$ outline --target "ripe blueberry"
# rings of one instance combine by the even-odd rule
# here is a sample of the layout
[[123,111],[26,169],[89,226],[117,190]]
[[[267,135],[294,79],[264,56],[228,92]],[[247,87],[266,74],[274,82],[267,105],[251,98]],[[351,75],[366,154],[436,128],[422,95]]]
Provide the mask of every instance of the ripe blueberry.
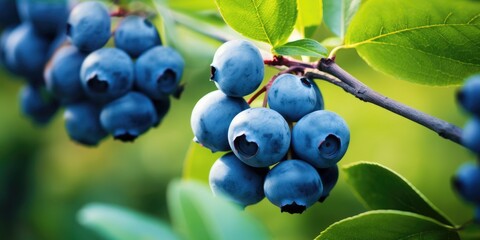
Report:
[[170,99],[168,98],[162,98],[164,99],[156,100],[152,100],[157,113],[158,118],[154,122],[153,126],[156,127],[160,124],[163,119],[168,112],[170,108]]
[[42,87],[38,86],[34,86],[27,84],[21,89],[20,94],[20,104],[21,110],[24,115],[32,120],[32,122],[38,125],[45,125],[51,120],[58,110],[60,106],[59,102],[47,93],[47,91]]
[[100,108],[96,105],[88,101],[67,105],[64,113],[65,127],[68,134],[71,139],[76,142],[89,146],[96,146],[101,140],[105,138],[108,134],[101,125],[100,120]]
[[329,195],[329,194],[337,182],[338,181],[339,173],[338,165],[334,165],[334,166],[327,168],[317,168],[317,170],[320,176],[322,183],[323,187],[323,191],[321,197],[320,196],[319,202],[323,202]]
[[157,45],[161,44],[160,38],[156,28],[149,20],[143,17],[131,15],[132,16],[128,16],[122,20],[119,26],[115,31],[114,39],[116,47],[121,49],[128,53],[131,56],[135,58],[139,56],[144,52],[149,49]]
[[128,92],[133,87],[134,76],[133,63],[130,57],[122,50],[115,48],[102,48],[91,53],[86,57],[82,65],[80,74],[83,87],[86,93],[93,101],[102,102],[108,102],[121,96]]
[[461,106],[470,113],[474,114],[478,117],[480,117],[480,74],[471,76],[467,79],[462,87],[457,94],[457,99]]
[[62,31],[65,26],[68,17],[69,11],[68,1],[66,0],[45,1],[33,0],[16,0],[18,9],[21,19],[25,22],[30,22],[34,27],[35,31],[42,35],[51,37],[56,35],[58,32]]
[[452,180],[454,187],[457,191],[465,200],[476,204],[480,204],[480,169],[477,163],[466,163],[461,166],[458,170],[455,176]]
[[90,52],[99,49],[105,45],[110,37],[110,31],[111,19],[108,10],[103,3],[95,1],[81,2],[73,8],[68,18],[66,33],[73,44],[78,47],[81,51]]
[[141,93],[131,91],[119,98],[105,105],[101,111],[100,118],[101,123],[104,129],[116,139],[127,142],[133,141],[140,135],[146,132],[154,123],[158,117],[154,106],[151,100]]
[[262,82],[264,75],[264,65],[262,57],[258,49],[250,42],[243,40],[233,40],[225,43],[218,48],[214,56],[211,66],[211,80],[213,80],[218,88],[223,91],[226,95],[236,97],[242,97],[254,92]]
[[289,148],[291,135],[288,124],[280,114],[272,109],[264,108],[252,108],[243,111],[233,118],[228,131],[228,141],[233,151],[238,158],[248,165],[255,167],[267,167],[280,161],[286,154]]
[[316,99],[317,97],[315,108],[313,109],[318,110],[324,110],[324,102],[323,97],[320,90],[318,86],[315,82],[314,80],[310,80],[310,82],[312,85],[316,93]]
[[20,19],[18,13],[16,5],[16,2],[12,0],[0,0],[0,28],[19,24],[20,23]]
[[5,43],[5,58],[6,64],[13,72],[29,78],[37,78],[43,75],[43,69],[47,60],[47,56],[50,44],[50,40],[36,33],[33,26],[28,23],[23,23],[15,28],[8,36]]
[[85,54],[81,52],[74,46],[71,45],[60,48],[53,57],[50,63],[45,70],[45,78],[46,88],[58,99],[65,104],[73,102],[82,98],[85,96],[80,77],[80,72],[81,66],[86,56]]
[[310,79],[305,78],[290,74],[283,74],[275,79],[268,92],[268,104],[270,108],[280,113],[287,121],[296,122],[305,115],[316,110],[317,102],[317,93]]
[[480,154],[480,119],[476,117],[473,117],[465,126],[461,136],[461,142],[469,149],[474,152],[478,154]]
[[350,133],[347,124],[340,116],[333,112],[325,110],[318,110],[306,115],[293,127],[292,134],[292,145],[295,153],[299,158],[308,162],[318,168],[326,168],[334,166],[345,154],[349,144],[350,138]]
[[224,155],[216,161],[210,169],[209,182],[211,188],[214,194],[228,197],[229,199],[243,207],[254,204],[262,200],[264,197],[263,184],[269,168],[255,168],[245,164],[237,158],[234,154],[230,152]]
[[323,188],[321,179],[316,169],[309,164],[301,160],[285,160],[276,165],[270,170],[265,179],[264,188],[265,195],[270,202],[279,207],[280,207],[282,212],[295,213],[301,213],[316,202],[318,201],[322,194]]
[[158,46],[143,53],[137,60],[135,64],[135,70],[136,78],[135,83],[136,87],[146,94],[148,96],[154,99],[159,99],[164,98],[175,92],[181,79],[184,67],[184,61],[181,55],[173,49],[168,47]]
[[228,130],[233,118],[238,114],[249,107],[249,106],[243,98],[236,98],[227,96],[219,90],[217,90],[207,94],[198,101],[192,111],[191,120],[191,128],[197,141],[214,152],[219,151],[226,151],[231,149],[228,141]]

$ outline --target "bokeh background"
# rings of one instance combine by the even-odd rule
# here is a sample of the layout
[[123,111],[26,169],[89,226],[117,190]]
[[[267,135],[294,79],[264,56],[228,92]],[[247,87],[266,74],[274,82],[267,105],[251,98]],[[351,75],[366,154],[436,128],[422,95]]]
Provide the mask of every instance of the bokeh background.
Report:
[[[173,100],[171,108],[161,125],[139,138],[133,143],[123,143],[108,139],[95,148],[84,147],[70,141],[63,127],[62,111],[57,115],[52,123],[44,127],[37,127],[22,116],[19,109],[18,93],[23,81],[0,68],[0,239],[101,239],[94,233],[77,224],[76,213],[81,207],[90,202],[112,203],[130,208],[168,221],[169,217],[166,205],[166,188],[171,180],[182,177],[185,158],[192,142],[193,135],[190,129],[190,113],[195,103],[205,94],[216,89],[209,79],[209,67],[214,51],[221,43],[179,26],[176,44],[187,62],[183,78],[186,88],[180,100]],[[405,177],[459,225],[472,218],[473,208],[460,200],[451,189],[450,179],[460,164],[474,159],[473,155],[459,145],[443,139],[429,130],[410,121],[371,104],[365,103],[346,93],[341,89],[324,82],[318,82],[324,97],[326,108],[340,114],[347,122],[351,130],[351,141],[349,149],[340,165],[361,161],[377,162],[391,168]],[[362,212],[366,210],[351,191],[341,175],[338,183],[325,203],[317,204],[299,216],[283,213],[265,199],[257,205],[247,207],[246,211],[258,218],[267,228],[274,239],[312,239],[328,226],[336,221]],[[464,125],[468,117],[455,103],[455,87],[428,87],[399,80],[374,71],[360,59],[354,50],[341,50],[337,58],[338,64],[369,86],[385,95],[425,112],[460,126]],[[209,167],[211,160],[199,157],[192,160]],[[331,34],[323,27],[317,33],[317,37],[324,38]],[[277,72],[273,69],[267,69],[266,81]]]

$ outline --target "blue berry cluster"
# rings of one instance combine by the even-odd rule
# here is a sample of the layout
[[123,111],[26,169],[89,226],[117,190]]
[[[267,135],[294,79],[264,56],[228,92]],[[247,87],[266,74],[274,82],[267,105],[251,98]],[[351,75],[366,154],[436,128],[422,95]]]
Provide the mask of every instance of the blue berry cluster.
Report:
[[265,107],[250,108],[243,97],[254,92],[260,85],[264,76],[264,64],[261,54],[252,43],[242,40],[235,40],[224,43],[216,52],[211,65],[211,79],[219,90],[208,93],[197,102],[191,114],[191,125],[196,141],[213,152],[222,151],[228,152],[213,164],[209,176],[209,183],[214,194],[224,195],[242,207],[257,203],[265,197],[284,212],[293,213],[301,213],[315,203],[324,201],[338,180],[338,170],[337,163],[345,154],[349,144],[350,134],[346,122],[336,113],[324,109],[323,98],[319,89],[313,80],[291,74],[282,74],[277,77],[267,91],[267,101],[269,108]]
[[459,194],[463,199],[476,205],[477,209],[475,218],[476,222],[480,222],[480,164],[479,166],[480,156],[480,74],[469,77],[457,94],[457,100],[461,107],[473,116],[465,126],[461,138],[462,144],[476,154],[478,159],[476,163],[470,162],[463,164],[457,171],[456,175],[453,179],[452,183]]
[[[69,0],[42,1],[34,0],[18,0],[16,1],[0,1],[1,25],[5,27],[0,39],[0,59],[3,66],[11,72],[25,78],[27,83],[20,95],[22,112],[35,123],[40,125],[47,124],[61,107],[65,107],[64,116],[66,131],[73,141],[89,146],[95,146],[109,135],[121,141],[132,141],[152,127],[158,126],[170,107],[170,96],[178,93],[182,89],[179,85],[184,67],[184,61],[181,55],[173,49],[163,46],[156,28],[146,17],[134,15],[121,16],[116,27],[112,30],[113,21],[107,6],[97,1],[87,1],[70,6]],[[2,17],[17,12],[21,20],[13,21],[13,17]],[[107,47],[107,43],[113,35],[114,47]]]

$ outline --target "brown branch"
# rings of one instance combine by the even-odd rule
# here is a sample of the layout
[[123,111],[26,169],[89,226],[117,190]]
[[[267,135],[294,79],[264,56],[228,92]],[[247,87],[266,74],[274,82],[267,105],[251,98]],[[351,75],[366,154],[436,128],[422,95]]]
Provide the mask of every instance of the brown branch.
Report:
[[452,124],[422,112],[385,96],[373,90],[355,78],[339,66],[331,59],[321,59],[317,67],[321,71],[330,74],[339,80],[336,80],[326,75],[314,73],[307,73],[308,77],[325,80],[342,88],[347,92],[353,95],[363,101],[371,103],[404,117],[421,125],[437,133],[444,138],[452,141],[463,146],[461,142],[461,137],[462,129]]

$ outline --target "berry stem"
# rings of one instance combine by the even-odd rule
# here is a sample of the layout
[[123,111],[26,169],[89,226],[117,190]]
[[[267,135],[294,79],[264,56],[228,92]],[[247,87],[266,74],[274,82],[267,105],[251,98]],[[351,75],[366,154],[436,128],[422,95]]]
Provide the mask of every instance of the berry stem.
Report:
[[435,132],[444,138],[463,146],[461,142],[461,137],[462,129],[450,123],[427,114],[385,96],[373,90],[358,80],[336,64],[334,60],[328,58],[320,59],[317,69],[324,73],[327,73],[338,79],[335,79],[325,74],[319,74],[312,72],[307,74],[308,77],[325,80],[342,88],[347,92],[353,95],[363,101],[371,103],[404,117],[421,125]]

